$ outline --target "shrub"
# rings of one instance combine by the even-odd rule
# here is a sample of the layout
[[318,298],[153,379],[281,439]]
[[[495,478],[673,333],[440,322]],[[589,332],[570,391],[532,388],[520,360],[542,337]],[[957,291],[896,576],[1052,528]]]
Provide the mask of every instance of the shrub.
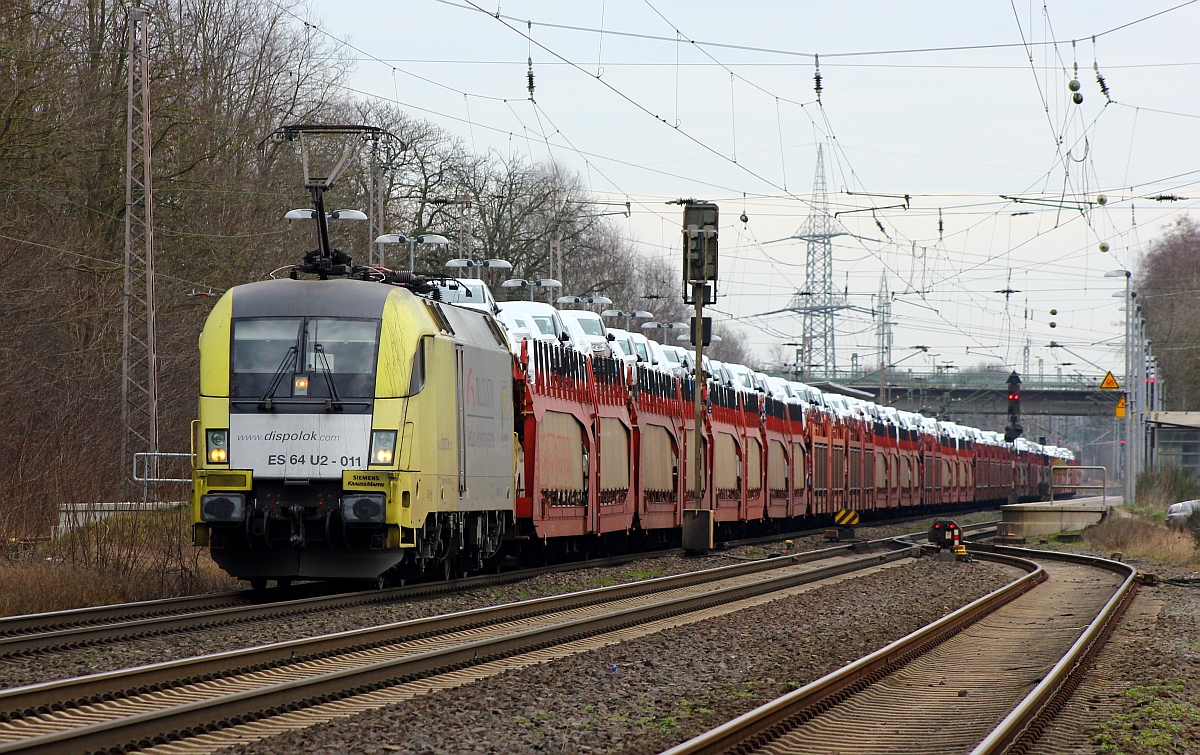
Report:
[[193,548],[187,535],[189,520],[187,508],[126,513],[85,522],[56,540],[42,543],[31,550],[6,552],[7,558],[0,559],[0,615],[54,611],[88,606],[154,599],[231,589],[237,583],[218,569],[205,549]]
[[1134,512],[1151,519],[1162,519],[1165,515],[1167,507],[1176,502],[1200,498],[1200,481],[1189,472],[1173,467],[1165,467],[1146,471],[1139,475],[1136,483],[1135,496],[1136,505],[1131,508]]
[[1198,544],[1200,544],[1200,509],[1197,509],[1190,514],[1186,520],[1185,527],[1192,535]]

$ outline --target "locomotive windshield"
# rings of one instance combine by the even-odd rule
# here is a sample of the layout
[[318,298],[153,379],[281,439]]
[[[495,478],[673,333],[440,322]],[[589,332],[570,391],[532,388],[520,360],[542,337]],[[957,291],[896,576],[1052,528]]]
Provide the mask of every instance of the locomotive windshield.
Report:
[[233,321],[230,392],[231,398],[284,401],[285,405],[324,404],[326,399],[371,398],[374,394],[379,324],[375,321],[334,318],[258,318]]

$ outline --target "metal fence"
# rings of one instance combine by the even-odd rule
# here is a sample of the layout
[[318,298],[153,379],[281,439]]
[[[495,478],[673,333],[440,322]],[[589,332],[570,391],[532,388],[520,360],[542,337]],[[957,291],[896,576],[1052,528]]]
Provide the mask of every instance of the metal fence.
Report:
[[1106,505],[1107,469],[1103,466],[1075,466],[1059,465],[1050,467],[1051,471],[1049,490],[1050,502],[1055,501],[1055,475],[1064,474],[1071,471],[1097,470],[1101,471],[1102,483],[1098,485],[1073,484],[1069,483],[1059,486],[1060,489],[1067,488],[1078,490],[1101,490],[1102,504]]

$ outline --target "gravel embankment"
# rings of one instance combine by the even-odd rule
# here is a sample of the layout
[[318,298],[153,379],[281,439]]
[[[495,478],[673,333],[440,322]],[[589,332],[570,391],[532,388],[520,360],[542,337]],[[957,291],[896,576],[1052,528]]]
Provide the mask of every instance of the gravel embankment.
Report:
[[981,562],[957,564],[923,559],[723,616],[482,680],[470,685],[223,751],[240,755],[287,753],[393,752],[414,755],[513,752],[577,753],[584,752],[656,753],[821,676],[1014,579],[1018,571]]
[[[0,689],[237,649],[253,646],[478,608],[497,604],[634,581],[730,564],[739,559],[760,557],[781,552],[783,544],[734,548],[701,557],[666,556],[641,559],[616,567],[597,568],[546,574],[506,585],[396,603],[319,612],[291,617],[265,619],[206,630],[191,630],[167,635],[114,642],[87,648],[68,649],[22,658],[0,659]],[[859,539],[875,539],[922,530],[926,524],[913,522],[857,528]],[[795,539],[793,552],[829,547],[821,535]],[[996,512],[981,512],[960,517],[961,523],[997,518]]]

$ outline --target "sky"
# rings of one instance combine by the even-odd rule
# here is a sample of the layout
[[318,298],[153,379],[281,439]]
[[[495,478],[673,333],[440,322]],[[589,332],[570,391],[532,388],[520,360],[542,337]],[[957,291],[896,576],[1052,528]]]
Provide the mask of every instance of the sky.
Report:
[[[877,364],[877,305],[883,276],[892,302],[893,365],[916,370],[995,364],[1024,371],[1036,374],[1122,372],[1123,301],[1110,295],[1124,284],[1104,272],[1135,267],[1149,243],[1200,202],[1200,1],[1167,0],[1066,2],[722,2],[647,0],[309,0],[306,18],[356,60],[347,93],[392,102],[458,136],[473,150],[547,162],[579,174],[597,199],[596,212],[618,212],[610,218],[645,255],[679,263],[680,209],[665,202],[687,196],[721,205],[721,277],[714,317],[732,321],[768,366],[792,358],[802,321],[793,314],[759,315],[786,307],[805,282],[805,245],[792,238],[811,212],[818,147],[823,153],[834,231],[834,284],[853,308],[839,313],[836,328],[839,367]],[[1077,80],[1083,103],[1073,103],[1070,81]],[[813,84],[819,70],[822,86],[819,104]]]

